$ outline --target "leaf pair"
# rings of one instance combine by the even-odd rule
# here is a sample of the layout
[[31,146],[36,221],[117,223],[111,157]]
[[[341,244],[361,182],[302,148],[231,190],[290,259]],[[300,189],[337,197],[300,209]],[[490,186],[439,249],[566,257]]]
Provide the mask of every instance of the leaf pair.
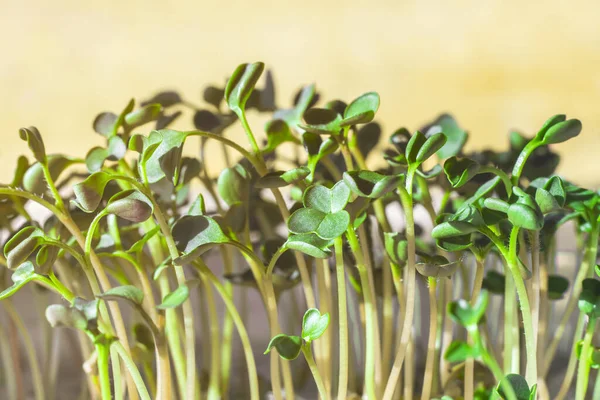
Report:
[[330,319],[329,313],[321,315],[320,311],[314,307],[305,312],[303,319],[301,336],[292,336],[283,334],[279,334],[272,338],[264,354],[269,353],[274,347],[281,357],[287,360],[293,360],[299,355],[303,345],[310,345],[311,342],[321,337],[329,325]]
[[390,176],[367,170],[360,170],[358,171],[348,171],[343,173],[343,179],[347,186],[355,195],[372,199],[380,198],[397,188],[401,183],[404,177],[403,175],[394,175]]
[[68,327],[89,332],[95,335],[99,334],[97,321],[98,315],[98,300],[87,301],[80,298],[76,298],[71,306],[67,306],[60,304],[49,305],[45,311],[46,318],[52,327]]
[[6,261],[8,269],[16,269],[28,260],[35,252],[35,258],[31,264],[37,274],[46,275],[52,267],[58,255],[60,248],[55,245],[53,239],[46,236],[42,229],[32,226],[25,226],[8,240],[5,245],[3,250],[6,257]]
[[476,327],[480,320],[484,316],[489,300],[489,296],[487,291],[482,291],[480,295],[472,306],[466,300],[462,299],[450,303],[447,308],[448,313],[453,320],[462,326],[467,328],[467,329]]
[[600,317],[600,281],[596,279],[590,278],[586,278],[582,283],[582,290],[579,297],[578,306],[581,312],[584,313],[594,320]]
[[320,238],[324,240],[332,240],[342,235],[347,230],[350,223],[350,216],[348,212],[344,210],[350,196],[350,190],[344,181],[340,181],[330,189],[322,185],[314,185],[306,189],[303,198],[304,207],[295,211],[288,220],[288,227],[291,232],[297,234],[315,234]]
[[488,209],[504,213],[513,226],[529,230],[537,231],[543,228],[544,222],[544,217],[541,209],[532,196],[526,193],[516,186],[513,191],[517,199],[510,204],[500,199],[494,198],[486,198],[483,205]]

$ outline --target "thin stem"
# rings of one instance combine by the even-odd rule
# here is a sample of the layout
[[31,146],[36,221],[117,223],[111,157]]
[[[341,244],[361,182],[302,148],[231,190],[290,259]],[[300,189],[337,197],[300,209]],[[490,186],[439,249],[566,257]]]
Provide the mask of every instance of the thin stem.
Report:
[[425,369],[425,375],[423,379],[423,387],[421,396],[421,400],[429,400],[433,389],[433,377],[436,373],[436,369],[434,364],[435,344],[438,326],[437,322],[438,318],[437,311],[437,298],[436,294],[437,284],[437,278],[428,278],[429,288],[429,305],[430,303],[429,312],[430,316],[429,331],[428,346]]
[[319,395],[322,400],[329,400],[330,396],[326,390],[323,381],[313,357],[310,343],[306,343],[302,345],[302,352],[305,358],[313,376],[318,389]]
[[516,303],[515,302],[515,286],[513,278],[507,274],[505,278],[504,309],[504,335],[503,358],[503,364],[505,373],[519,373],[519,331],[515,316]]
[[259,160],[262,160],[262,154],[247,120],[245,110],[242,110],[237,114],[246,134],[254,153]]
[[336,271],[338,298],[338,309],[339,349],[339,376],[337,396],[338,399],[346,399],[348,383],[348,367],[349,363],[348,350],[348,325],[345,272],[343,257],[343,247],[342,236],[335,239],[334,245],[335,249]]
[[414,225],[412,197],[408,188],[412,188],[412,179],[409,179],[412,174],[408,174],[407,178],[406,189],[399,187],[399,192],[402,205],[404,209],[406,221],[406,234],[408,249],[407,253],[406,276],[406,283],[407,287],[406,298],[406,308],[400,341],[397,352],[384,393],[383,400],[391,400],[394,394],[396,387],[399,378],[410,337],[413,323],[415,300],[416,272],[415,263],[415,242]]
[[[331,314],[331,287],[329,267],[327,259],[318,259],[316,271],[319,297],[319,309],[323,315],[326,313]],[[314,345],[320,347],[320,352],[316,353],[316,362],[323,374],[323,380],[328,394],[331,392],[331,374],[332,360],[330,348],[331,348],[331,328],[324,332],[319,341]]]
[[112,398],[110,381],[109,368],[109,357],[110,353],[108,348],[106,344],[102,343],[96,344],[97,364],[102,400],[111,400]]
[[[470,357],[466,359],[465,366],[465,376],[464,385],[465,399],[473,399],[474,391],[474,359]],[[474,305],[478,298],[481,291],[484,273],[484,265],[483,260],[476,256],[475,258],[476,262],[476,267],[474,283],[470,301],[471,305]]]
[[518,185],[520,177],[525,166],[526,161],[533,152],[540,144],[534,139],[525,146],[519,155],[516,161],[513,168],[511,181],[514,185]]
[[[234,323],[230,313],[228,311],[223,318],[223,328],[222,335],[223,339],[221,347],[221,392],[225,398],[227,398],[229,388],[231,372],[233,332],[234,328]],[[231,249],[223,245],[220,249],[223,261],[224,271],[225,274],[229,274],[233,273],[233,265]],[[228,298],[233,299],[234,292],[232,282],[226,281],[223,286]]]
[[546,376],[548,372],[557,349],[571,316],[577,305],[582,288],[582,282],[588,275],[592,273],[596,260],[598,248],[598,241],[600,233],[600,223],[592,224],[585,250],[583,261],[576,276],[572,286],[572,291],[563,315],[557,328],[553,331],[552,340],[545,353],[543,375]]
[[219,351],[221,345],[219,323],[213,293],[208,281],[204,279],[203,283],[205,287],[206,299],[208,311],[210,331],[211,356],[210,375],[207,398],[210,400],[216,400],[221,397],[220,386],[220,355]]
[[150,400],[151,398],[146,387],[142,377],[138,369],[130,355],[119,341],[116,341],[111,344],[111,348],[114,348],[118,354],[121,358],[128,370],[134,382],[136,387],[139,394],[142,400]]
[[369,398],[377,398],[376,393],[375,348],[379,341],[376,337],[375,332],[375,320],[376,316],[375,309],[375,304],[373,304],[371,286],[369,282],[367,269],[364,260],[364,256],[354,229],[351,227],[347,230],[346,237],[355,256],[364,298],[365,314],[365,346],[366,352],[364,377],[366,393]]
[[585,400],[585,396],[587,391],[590,369],[590,352],[592,349],[592,341],[594,334],[596,323],[597,322],[596,318],[590,318],[586,330],[581,350],[578,368],[576,384],[576,393],[575,400]]
[[250,340],[242,319],[239,314],[232,299],[228,295],[225,289],[219,280],[207,266],[203,263],[195,262],[194,264],[198,269],[202,276],[209,280],[213,285],[215,289],[223,301],[228,312],[231,316],[235,325],[241,340],[247,366],[249,383],[250,385],[250,395],[252,400],[259,400],[259,395],[258,378],[255,361],[253,354]]
[[577,321],[573,338],[574,341],[571,348],[571,355],[568,362],[564,376],[564,378],[558,393],[556,396],[556,400],[560,400],[564,399],[568,392],[571,386],[573,377],[577,366],[577,360],[575,356],[577,343],[581,337],[584,329],[584,315],[580,314]]
[[[20,373],[20,367],[15,368],[15,361],[12,356],[12,352],[15,347],[11,346],[11,341],[9,336],[9,333],[4,330],[4,325],[0,323],[0,357],[2,361],[2,373],[7,389],[8,398],[11,400],[17,400],[18,398],[17,384],[19,384],[17,377],[17,373]],[[9,330],[10,326],[8,326]]]

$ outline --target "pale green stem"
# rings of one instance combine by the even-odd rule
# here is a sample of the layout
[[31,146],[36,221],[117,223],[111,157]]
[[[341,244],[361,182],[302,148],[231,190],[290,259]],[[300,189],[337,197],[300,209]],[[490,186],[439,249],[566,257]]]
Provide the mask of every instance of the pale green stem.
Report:
[[576,384],[576,393],[575,400],[585,400],[586,393],[588,388],[588,383],[591,364],[590,363],[590,352],[592,349],[592,341],[594,334],[596,323],[597,322],[596,318],[590,318],[586,330],[581,350],[578,368]]
[[306,343],[302,345],[302,351],[316,383],[321,400],[329,400],[330,398],[329,394],[326,390],[323,381],[313,357],[310,343]]
[[343,247],[342,236],[336,238],[334,243],[335,249],[336,270],[338,297],[338,309],[339,349],[339,374],[337,397],[339,399],[346,399],[348,383],[348,366],[350,362],[348,355],[348,325],[346,289],[345,271],[343,257]]
[[421,396],[421,400],[429,400],[433,389],[433,377],[437,372],[434,364],[435,344],[438,326],[437,323],[438,318],[437,311],[437,298],[436,294],[437,284],[437,278],[428,278],[429,288],[429,302],[430,306],[429,311],[430,316],[429,329],[429,334],[427,352],[425,370],[425,375],[423,379],[423,387]]
[[137,389],[137,393],[138,393],[142,400],[150,400],[151,398],[146,387],[142,377],[135,363],[129,354],[124,347],[119,341],[116,341],[111,344],[112,349],[113,347],[121,358],[129,371]]

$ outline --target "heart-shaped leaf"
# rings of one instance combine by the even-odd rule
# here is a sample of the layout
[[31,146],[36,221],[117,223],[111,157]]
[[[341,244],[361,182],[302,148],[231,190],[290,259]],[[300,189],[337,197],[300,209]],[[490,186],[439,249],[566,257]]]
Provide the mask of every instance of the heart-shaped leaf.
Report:
[[538,132],[535,137],[535,139],[541,142],[543,139],[547,131],[553,126],[566,120],[566,115],[562,114],[558,114],[553,116],[546,120],[542,127],[541,128]]
[[241,164],[237,164],[233,167],[224,169],[219,176],[217,183],[217,187],[220,197],[230,206],[235,204],[244,203],[248,201],[250,189],[250,175]]
[[282,171],[270,172],[266,174],[257,181],[255,185],[256,188],[277,188],[282,187],[299,182],[306,178],[310,174],[310,170],[305,167],[300,167],[287,171]]
[[144,294],[142,290],[134,286],[130,285],[125,285],[112,288],[105,292],[96,296],[106,301],[126,300],[137,306],[141,306],[144,298]]
[[592,318],[596,318],[600,317],[600,281],[592,278],[586,278],[582,283],[582,290],[579,297],[578,306],[581,312],[586,314]]
[[469,358],[476,358],[480,356],[478,349],[462,341],[453,341],[448,347],[444,355],[444,359],[451,363],[456,363],[463,362]]
[[36,160],[41,164],[46,164],[47,160],[44,143],[40,133],[37,128],[33,127],[26,128],[21,128],[19,131],[19,135],[22,140],[26,141]]
[[465,327],[471,327],[476,326],[481,318],[484,314],[487,307],[489,297],[487,291],[482,291],[480,295],[472,307],[466,300],[462,299],[451,302],[448,306],[448,312],[451,318],[456,322]]
[[351,102],[346,108],[343,114],[343,120],[341,123],[341,127],[359,124],[364,124],[372,121],[380,105],[380,98],[377,92],[369,92],[360,96]]
[[319,237],[315,234],[309,233],[304,234],[294,234],[289,236],[285,246],[289,249],[299,251],[311,257],[318,258],[329,258],[331,255],[329,248],[332,244],[332,240],[326,240]]
[[333,213],[325,213],[313,208],[302,208],[294,212],[288,220],[288,227],[290,231],[297,234],[314,233],[323,239],[328,240],[334,239],[344,234],[348,228],[350,221],[349,213],[344,210]]
[[293,360],[297,358],[301,350],[302,346],[302,339],[298,336],[290,336],[283,334],[279,334],[274,337],[270,341],[266,350],[264,354],[268,353],[274,348],[277,350],[281,358],[288,360]]
[[188,285],[185,284],[180,286],[172,292],[167,294],[163,299],[162,303],[156,306],[157,309],[170,309],[178,307],[181,305],[189,298],[190,292]]
[[330,189],[322,185],[314,185],[307,188],[304,193],[303,200],[305,207],[314,209],[326,213],[336,213],[343,210],[348,202],[351,193],[349,188],[344,181],[338,182]]
[[225,235],[217,222],[212,218],[202,215],[186,215],[177,220],[172,228],[172,234],[178,250],[183,254],[173,262],[179,265],[182,265],[196,258],[213,247],[222,244],[230,243],[230,239]]
[[543,227],[544,219],[541,212],[537,206],[535,208],[522,203],[515,203],[510,205],[507,211],[508,220],[515,226],[524,229],[538,231]]
[[344,172],[343,179],[349,189],[358,196],[375,199],[383,196],[398,187],[404,177],[401,175],[393,175],[389,176],[380,174],[379,173],[367,170],[362,170],[358,171],[354,171]]
[[119,217],[134,222],[142,222],[150,218],[153,212],[153,204],[145,195],[135,189],[131,189],[119,193],[111,197],[108,202],[106,207],[106,211]]
[[445,161],[444,166],[444,171],[449,181],[453,188],[460,188],[474,177],[479,172],[480,166],[476,161],[468,158],[458,158],[454,156]]
[[330,321],[330,317],[329,313],[321,314],[319,310],[315,308],[311,308],[305,312],[303,317],[302,330],[302,338],[307,344],[319,338],[324,333],[328,326]]
[[224,98],[230,109],[239,115],[245,108],[247,102],[254,89],[256,84],[264,69],[264,63],[260,62],[249,64],[244,63],[238,66],[231,76],[226,85],[224,92]]

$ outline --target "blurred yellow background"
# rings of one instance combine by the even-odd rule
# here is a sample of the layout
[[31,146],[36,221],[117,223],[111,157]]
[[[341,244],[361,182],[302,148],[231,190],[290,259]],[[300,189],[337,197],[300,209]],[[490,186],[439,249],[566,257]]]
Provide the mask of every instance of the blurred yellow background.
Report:
[[[0,182],[9,181],[17,155],[28,153],[25,143],[18,139],[17,128],[34,124],[42,131],[48,151],[83,156],[89,147],[103,143],[101,137],[92,132],[91,123],[98,111],[119,111],[131,97],[144,98],[163,88],[178,89],[192,102],[201,103],[201,91],[206,83],[220,83],[241,62],[262,60],[274,71],[280,105],[288,105],[294,92],[302,84],[314,82],[326,98],[350,99],[368,90],[380,92],[382,103],[378,118],[387,133],[402,125],[414,129],[443,111],[450,111],[471,134],[468,149],[506,146],[508,129],[517,127],[532,135],[547,117],[560,112],[583,120],[583,135],[559,147],[564,162],[558,171],[574,181],[593,186],[600,184],[599,168],[600,120],[600,7],[598,0],[529,2],[515,1],[350,1],[338,2],[305,0],[294,3],[282,1],[110,1],[94,2],[61,0],[1,1],[0,15],[0,133]],[[190,116],[180,119],[175,127],[190,128]]]

